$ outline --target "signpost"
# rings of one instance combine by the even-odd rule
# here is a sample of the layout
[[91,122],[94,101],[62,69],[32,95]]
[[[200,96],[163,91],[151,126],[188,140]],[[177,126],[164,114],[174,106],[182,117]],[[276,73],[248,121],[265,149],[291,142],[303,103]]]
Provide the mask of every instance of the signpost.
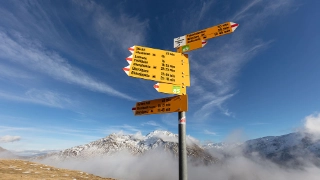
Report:
[[179,112],[186,111],[188,110],[187,99],[187,95],[182,95],[178,96],[170,97],[159,99],[150,100],[139,102],[137,102],[135,107],[132,110],[134,111],[134,115],[142,115],[159,114],[166,113]]
[[224,35],[229,34],[235,31],[235,29],[239,26],[237,23],[229,22],[225,22],[227,23],[220,24],[216,26],[210,27],[206,29],[195,32],[176,38],[174,38],[174,48],[176,48],[178,52],[182,53],[194,50],[200,48],[204,47],[207,42],[207,39],[209,39],[217,37]]
[[157,81],[167,83],[182,85],[186,86],[190,86],[189,65],[188,56],[183,54],[170,51],[155,49],[139,46],[134,46],[128,49],[134,54],[126,58],[129,65],[123,69],[128,76],[138,78],[149,80]]
[[[183,53],[187,52],[204,47],[207,43],[207,40],[213,38],[224,35],[229,34],[235,31],[235,29],[239,26],[237,23],[229,22],[221,24],[212,27],[179,37],[174,39],[174,48],[176,48],[178,53]],[[187,171],[186,138],[186,117],[185,112],[179,112],[178,115],[179,128],[178,126],[179,134],[179,180],[187,180]]]
[[188,109],[188,100],[185,87],[190,86],[190,79],[188,55],[182,53],[187,52],[204,47],[209,39],[232,33],[239,26],[237,23],[227,22],[212,27],[179,37],[174,39],[174,46],[177,50],[177,52],[156,49],[140,46],[134,46],[129,48],[129,51],[133,54],[126,59],[129,65],[123,69],[128,76],[149,80],[158,81],[159,83],[155,84],[154,87],[158,92],[170,94],[176,94],[179,96],[170,97],[139,102],[132,109],[135,115],[145,115],[178,112],[179,150],[179,180],[187,180],[187,161],[186,138],[186,112]]
[[157,91],[162,93],[173,94],[182,95],[186,94],[186,87],[181,85],[172,84],[162,83],[158,83],[153,86]]

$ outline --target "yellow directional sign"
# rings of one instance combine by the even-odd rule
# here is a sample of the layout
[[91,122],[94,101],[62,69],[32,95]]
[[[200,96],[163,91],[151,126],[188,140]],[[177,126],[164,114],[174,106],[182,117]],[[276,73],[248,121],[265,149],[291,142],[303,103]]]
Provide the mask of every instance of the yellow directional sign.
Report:
[[187,111],[188,110],[187,95],[182,95],[178,96],[170,97],[167,98],[157,99],[139,102],[137,102],[135,107],[133,108],[132,109],[135,115],[142,115],[159,114],[177,112]]
[[162,83],[158,83],[154,85],[154,87],[158,92],[170,94],[185,95],[186,93],[186,86],[179,85],[173,84]]
[[209,39],[224,35],[229,34],[235,31],[235,30],[239,25],[239,24],[231,22],[228,22],[202,30],[176,38],[174,40],[174,48],[177,48],[177,52],[181,53],[191,51],[196,49],[201,48],[206,44],[206,40]]
[[186,45],[182,46],[178,48],[177,47],[177,52],[182,53],[183,53],[197,49],[204,47],[207,43],[207,41],[205,40],[200,40],[198,41],[192,41],[190,42]]
[[127,73],[128,76],[132,77],[139,78],[167,83],[177,84],[186,86],[190,86],[189,65],[188,57],[187,55],[175,52],[145,47],[139,46],[134,46],[129,49],[133,54],[126,59],[130,65],[122,69]]

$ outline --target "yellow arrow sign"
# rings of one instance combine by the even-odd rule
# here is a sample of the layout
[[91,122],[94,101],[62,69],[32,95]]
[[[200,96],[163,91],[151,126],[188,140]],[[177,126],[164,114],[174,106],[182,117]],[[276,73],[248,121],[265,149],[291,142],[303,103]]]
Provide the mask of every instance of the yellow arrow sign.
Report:
[[204,47],[207,43],[207,41],[203,39],[204,40],[194,41],[193,41],[189,43],[186,45],[182,46],[178,48],[177,47],[177,52],[182,53],[183,53],[197,49]]
[[158,92],[170,94],[185,95],[186,93],[186,86],[179,85],[173,84],[162,83],[158,83],[154,85],[154,87]]
[[167,83],[177,84],[186,86],[190,86],[189,67],[189,63],[187,55],[175,52],[144,47],[140,46],[134,46],[129,49],[133,54],[126,59],[130,65],[122,69],[127,73],[128,76],[132,77],[139,78]]
[[174,39],[174,48],[177,48],[177,52],[182,52],[180,53],[191,51],[196,49],[201,48],[206,44],[206,40],[209,39],[224,35],[229,34],[235,31],[235,30],[239,25],[239,24],[231,22],[228,22],[202,30],[189,34],[179,37]]
[[137,102],[135,107],[133,108],[132,109],[135,115],[142,115],[159,114],[177,112],[187,111],[188,110],[187,95],[179,95],[181,96],[177,96],[159,99],[150,100],[139,102]]

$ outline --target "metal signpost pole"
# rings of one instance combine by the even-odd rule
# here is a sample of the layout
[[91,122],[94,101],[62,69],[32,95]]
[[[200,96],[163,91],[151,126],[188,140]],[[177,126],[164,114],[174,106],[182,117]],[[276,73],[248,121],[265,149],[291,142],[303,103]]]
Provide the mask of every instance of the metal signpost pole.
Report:
[[182,111],[184,112],[178,112],[179,130],[179,151],[179,180],[187,180],[187,159],[186,140],[186,112]]
[[[178,112],[178,119],[179,123],[178,128],[178,142],[179,160],[179,180],[187,180],[187,158],[186,139],[186,112],[184,111],[180,112]],[[188,105],[188,100],[187,103]]]

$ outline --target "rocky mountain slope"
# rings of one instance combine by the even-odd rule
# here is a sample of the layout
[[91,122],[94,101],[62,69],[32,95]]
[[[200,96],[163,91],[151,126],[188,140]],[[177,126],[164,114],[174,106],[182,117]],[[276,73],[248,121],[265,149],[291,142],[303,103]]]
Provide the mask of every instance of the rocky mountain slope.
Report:
[[0,158],[3,159],[16,159],[20,157],[11,152],[1,147],[0,148]]
[[300,164],[307,160],[309,162],[311,161],[316,164],[319,164],[320,160],[320,139],[315,139],[312,134],[300,133],[292,133],[287,135],[277,136],[272,136],[260,138],[252,140],[245,142],[243,150],[245,154],[249,155],[256,152],[262,157],[273,161],[279,164]]
[[[51,153],[46,156],[42,156],[42,158],[48,157],[56,159],[64,159],[76,157],[81,158],[89,158],[94,156],[107,155],[111,155],[117,152],[123,151],[127,151],[134,155],[140,155],[148,151],[153,150],[164,150],[172,153],[176,156],[178,156],[178,135],[172,133],[167,131],[154,131],[145,136],[139,135],[134,135],[112,134],[106,137],[90,143],[66,149],[57,153]],[[195,162],[200,163],[208,164],[213,163],[217,160],[213,157],[194,141],[190,138],[187,138],[187,154],[191,161]]]
[[2,152],[7,151],[1,147],[0,148],[0,152]]
[[245,156],[251,158],[255,158],[257,157],[270,160],[278,164],[287,166],[300,165],[304,164],[306,162],[316,164],[318,167],[320,164],[320,139],[316,139],[313,135],[305,133],[291,133],[286,135],[278,136],[271,136],[249,140],[243,143],[212,143],[204,145],[204,148],[209,151],[219,152],[222,157],[228,157],[232,156],[237,153]]

